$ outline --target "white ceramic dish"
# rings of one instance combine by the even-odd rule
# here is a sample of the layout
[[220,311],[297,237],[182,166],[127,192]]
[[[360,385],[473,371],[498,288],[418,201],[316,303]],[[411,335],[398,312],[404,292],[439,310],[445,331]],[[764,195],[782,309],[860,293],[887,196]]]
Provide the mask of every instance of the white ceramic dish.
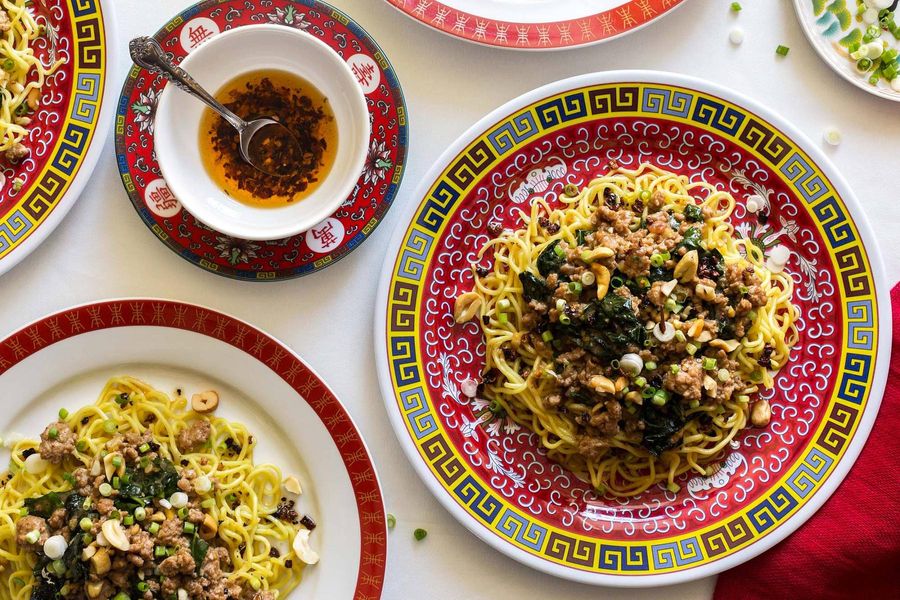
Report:
[[[812,46],[826,64],[836,73],[855,86],[873,95],[900,103],[900,91],[893,90],[890,84],[882,79],[878,84],[872,85],[867,80],[868,75],[863,75],[856,69],[855,62],[848,58],[838,46],[838,40],[847,33],[850,29],[841,29],[839,20],[829,10],[832,4],[820,15],[815,15],[813,0],[793,0],[794,8],[803,31]],[[849,27],[858,27],[855,15],[856,3],[847,3],[851,16]],[[884,34],[894,47],[900,47],[900,42],[895,41],[890,33],[886,32]],[[836,9],[841,9],[839,3],[835,3]]]
[[[279,342],[248,324],[202,307],[161,300],[129,299],[105,301],[70,309],[40,320],[0,342],[0,397],[13,400],[0,417],[0,433],[6,439],[13,431],[34,438],[62,407],[72,410],[95,402],[103,385],[112,375],[135,375],[163,391],[216,389],[220,394],[219,416],[245,423],[258,440],[256,461],[277,464],[286,473],[296,473],[302,484],[301,508],[319,523],[311,538],[322,559],[317,565],[306,568],[300,585],[289,599],[376,597],[381,593],[387,548],[385,516],[377,477],[367,450],[353,422],[331,391],[305,363]],[[27,338],[27,349],[24,353],[17,348]],[[0,460],[8,461],[8,450],[1,451]]]
[[252,240],[273,240],[288,237],[309,229],[332,214],[352,192],[363,169],[369,136],[369,117],[363,92],[346,62],[321,40],[297,29],[275,25],[254,25],[221,32],[197,47],[180,65],[212,94],[239,74],[261,69],[277,69],[300,76],[316,86],[328,100],[334,112],[338,131],[338,148],[333,167],[318,188],[302,201],[280,208],[255,208],[241,203],[227,196],[208,174],[202,162],[198,143],[201,119],[206,106],[169,83],[160,98],[155,125],[155,147],[162,174],[173,193],[191,214],[209,227],[233,237]]

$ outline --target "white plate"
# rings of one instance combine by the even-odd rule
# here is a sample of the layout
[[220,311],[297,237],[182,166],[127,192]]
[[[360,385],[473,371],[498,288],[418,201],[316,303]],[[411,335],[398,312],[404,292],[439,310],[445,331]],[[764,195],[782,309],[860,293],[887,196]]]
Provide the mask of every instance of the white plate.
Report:
[[665,15],[686,0],[385,0],[410,17],[432,28],[452,36],[483,45],[524,50],[550,50],[580,47],[611,40],[636,31]]
[[322,557],[318,565],[306,567],[301,584],[289,599],[376,597],[381,593],[386,557],[386,523],[380,488],[368,451],[349,415],[317,375],[284,345],[250,325],[202,307],[161,300],[128,299],[107,301],[70,309],[40,320],[0,342],[0,398],[17,399],[0,417],[0,431],[5,437],[14,432],[34,438],[63,406],[70,410],[95,402],[104,383],[113,375],[133,375],[170,394],[178,387],[189,392],[215,388],[220,394],[219,416],[245,423],[259,441],[256,460],[276,464],[286,473],[296,473],[304,489],[299,506],[319,524],[310,539]]
[[[850,30],[841,30],[839,23],[826,11],[818,18],[814,13],[813,0],[793,0],[794,8],[803,31],[810,43],[822,59],[834,71],[844,79],[859,88],[873,95],[893,101],[900,101],[900,92],[892,90],[890,84],[882,79],[877,85],[868,84],[868,75],[860,74],[855,66],[855,62],[848,57],[838,47],[837,41]],[[857,27],[855,2],[846,2],[851,15],[851,27]],[[900,41],[895,40],[889,32],[884,32],[892,47],[900,47]],[[825,6],[832,5],[830,1]]]

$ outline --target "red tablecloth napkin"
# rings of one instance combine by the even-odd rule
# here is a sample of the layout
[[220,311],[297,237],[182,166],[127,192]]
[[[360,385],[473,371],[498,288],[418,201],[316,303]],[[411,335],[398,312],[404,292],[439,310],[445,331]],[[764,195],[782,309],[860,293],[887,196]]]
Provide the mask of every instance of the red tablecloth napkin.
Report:
[[[886,391],[877,420],[862,453],[844,481],[820,510],[793,534],[770,550],[750,561],[719,575],[713,600],[772,599],[859,599],[867,600],[900,599],[900,317],[893,321],[893,351]],[[891,291],[893,314],[900,316],[900,284]]]

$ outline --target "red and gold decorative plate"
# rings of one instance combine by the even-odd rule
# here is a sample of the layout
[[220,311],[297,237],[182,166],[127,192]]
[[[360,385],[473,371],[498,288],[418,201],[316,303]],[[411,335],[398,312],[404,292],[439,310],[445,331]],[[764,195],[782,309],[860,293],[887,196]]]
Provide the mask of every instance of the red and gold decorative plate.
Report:
[[[73,408],[93,403],[110,376],[133,375],[170,394],[176,389],[201,391],[214,388],[220,395],[219,416],[244,423],[259,441],[255,451],[257,461],[279,465],[287,473],[296,474],[302,483],[301,510],[316,517],[317,526],[310,541],[322,558],[318,564],[304,568],[301,584],[290,596],[291,600],[322,598],[371,599],[381,597],[387,555],[386,520],[381,489],[369,451],[349,414],[320,377],[283,343],[243,321],[201,306],[156,299],[117,299],[77,306],[46,317],[0,340],[0,398],[17,398],[0,417],[0,432],[39,433],[61,407]],[[5,586],[15,573],[0,573],[0,583]]]
[[47,35],[36,40],[32,45],[35,55],[47,66],[60,59],[64,61],[45,82],[40,106],[35,114],[24,143],[31,151],[31,155],[13,167],[4,163],[0,169],[0,274],[10,269],[46,239],[73,206],[99,158],[112,116],[114,98],[110,78],[115,74],[114,57],[109,49],[117,47],[113,29],[114,18],[111,0],[85,0],[77,2],[62,0],[40,0],[31,9],[38,23],[47,28]]
[[422,23],[449,35],[488,46],[533,50],[548,50],[579,47],[610,40],[637,30],[665,15],[686,0],[520,0],[386,0],[394,7]]
[[[834,490],[857,457],[878,411],[890,354],[890,310],[877,249],[852,191],[821,152],[780,117],[737,93],[695,79],[662,73],[634,71],[585,75],[534,90],[490,114],[452,146],[423,181],[406,225],[398,230],[384,270],[376,328],[379,375],[391,422],[408,456],[432,492],[468,528],[496,548],[537,569],[588,583],[628,586],[662,585],[709,575],[750,558],[784,538],[814,512]],[[800,340],[767,396],[774,409],[769,428],[744,430],[712,476],[682,476],[677,494],[659,486],[628,500],[601,494],[547,458],[535,435],[511,420],[494,416],[483,399],[468,400],[459,389],[464,380],[481,377],[485,344],[477,323],[454,324],[454,297],[472,287],[471,267],[486,239],[489,220],[518,227],[520,211],[539,195],[554,203],[567,183],[582,187],[614,160],[626,168],[647,161],[729,191],[739,200],[734,216],[736,229],[766,251],[779,244],[791,251],[787,269],[794,279]],[[748,212],[744,202],[751,196],[764,207],[762,219]]]
[[154,36],[177,63],[206,39],[222,31],[253,24],[273,23],[302,30],[326,42],[349,63],[365,93],[371,121],[371,136],[365,168],[353,192],[333,215],[304,233],[282,240],[259,242],[232,238],[206,227],[183,208],[162,177],[154,152],[153,125],[158,98],[166,83],[165,79],[134,66],[127,77],[119,102],[116,124],[116,153],[122,179],[132,203],[145,224],[170,249],[209,272],[241,280],[264,281],[288,279],[316,272],[343,258],[367,239],[383,218],[397,194],[405,166],[408,138],[407,113],[402,91],[391,64],[375,41],[349,16],[323,2],[288,0],[207,0],[184,10]]

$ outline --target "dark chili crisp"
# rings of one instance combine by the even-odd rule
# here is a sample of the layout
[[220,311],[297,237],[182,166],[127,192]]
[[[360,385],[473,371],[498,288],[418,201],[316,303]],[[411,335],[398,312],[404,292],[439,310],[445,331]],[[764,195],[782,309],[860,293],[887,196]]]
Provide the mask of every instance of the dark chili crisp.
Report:
[[258,148],[268,171],[282,176],[275,176],[262,172],[245,161],[240,151],[238,134],[230,124],[216,114],[205,120],[210,152],[206,156],[207,169],[230,196],[247,203],[274,206],[299,200],[327,174],[337,143],[337,138],[333,115],[327,101],[309,84],[298,78],[277,72],[262,72],[242,77],[228,85],[216,96],[234,113],[248,121],[260,118],[271,118],[283,125],[296,138],[296,144],[291,144],[284,138],[265,134],[279,130],[273,127],[262,130],[263,141]]

